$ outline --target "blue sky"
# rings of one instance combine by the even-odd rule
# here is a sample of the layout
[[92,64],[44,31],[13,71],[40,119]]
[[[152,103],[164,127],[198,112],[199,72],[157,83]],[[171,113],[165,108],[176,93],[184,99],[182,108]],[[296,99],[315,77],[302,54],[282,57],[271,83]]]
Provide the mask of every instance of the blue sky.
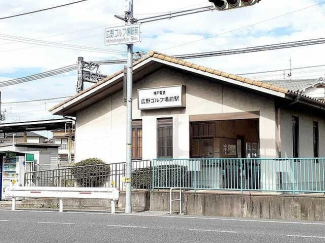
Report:
[[[222,12],[215,11],[142,25],[142,42],[136,44],[135,51],[143,51],[154,50],[170,54],[179,54],[228,49],[324,37],[325,29],[325,4],[313,7],[271,20],[275,17],[311,6],[320,1],[310,0],[263,0],[258,4],[252,7]],[[123,2],[119,0],[93,0],[68,7],[12,19],[0,21],[0,81],[21,77],[77,63],[78,56],[82,56],[87,60],[99,60],[125,58],[125,46],[104,47],[104,32],[105,26],[118,26],[124,23],[114,18],[114,14],[123,14]],[[268,52],[191,60],[192,62],[233,73],[240,73],[288,68],[291,58],[293,67],[325,64],[324,46],[307,47]],[[76,72],[72,72],[67,74],[41,80],[13,86],[1,88],[3,103],[7,102],[69,96],[75,94]],[[153,13],[167,12],[172,10],[205,6],[209,4],[207,0],[166,0],[162,1],[142,0],[135,0],[135,16],[146,17]],[[61,100],[57,100],[50,102],[42,102],[17,105],[4,104],[2,108],[7,110],[7,121],[13,121],[48,118],[52,115],[46,110]],[[47,1],[30,0],[0,1],[1,16],[15,14],[70,2],[66,0]],[[100,48],[124,53],[99,53],[40,46],[4,40],[3,35],[37,39],[46,41],[61,42],[68,44]],[[325,70],[317,73],[293,72],[293,78],[316,78],[320,76],[325,76]],[[101,67],[101,72],[108,75],[122,68],[121,64]],[[281,76],[262,75],[250,76],[257,79],[283,78]]]

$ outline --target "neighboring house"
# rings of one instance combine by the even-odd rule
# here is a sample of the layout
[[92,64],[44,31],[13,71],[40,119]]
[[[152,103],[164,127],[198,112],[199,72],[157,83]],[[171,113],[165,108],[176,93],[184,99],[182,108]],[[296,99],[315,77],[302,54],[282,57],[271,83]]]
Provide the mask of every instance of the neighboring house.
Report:
[[22,133],[24,132],[19,132],[17,133],[0,133],[0,146],[8,145],[12,145],[14,139],[14,143],[43,143],[47,142],[48,139],[45,137],[34,132],[30,132]]
[[[325,156],[325,103],[306,96],[301,96],[299,92],[286,88],[264,82],[255,81],[174,58],[160,53],[151,52],[148,56],[134,63],[133,110],[133,159],[178,158],[194,158],[205,157],[209,158],[258,157],[268,158],[285,157],[312,157]],[[56,115],[71,116],[76,117],[76,161],[92,157],[97,157],[109,163],[126,161],[126,109],[123,97],[123,71],[120,71],[52,108],[51,112]]]
[[276,80],[264,81],[266,82],[290,90],[297,92],[299,92],[302,94],[318,100],[325,101],[325,79],[323,78],[320,78],[316,79],[303,79],[283,80]]
[[70,133],[68,133],[64,130],[55,130],[57,131],[52,131],[53,133],[53,139],[55,143],[60,145],[58,152],[58,160],[59,166],[66,166],[70,165],[74,163],[74,132]]

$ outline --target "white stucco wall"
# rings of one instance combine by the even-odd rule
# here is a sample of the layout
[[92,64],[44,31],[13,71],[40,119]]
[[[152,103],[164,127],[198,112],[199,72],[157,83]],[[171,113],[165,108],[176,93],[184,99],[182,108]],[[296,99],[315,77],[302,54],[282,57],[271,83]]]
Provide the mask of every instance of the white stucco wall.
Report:
[[[156,142],[157,132],[157,118],[169,117],[173,117],[173,138],[174,148],[173,152],[174,158],[189,158],[190,154],[189,135],[189,115],[229,113],[251,111],[260,111],[260,137],[261,157],[275,157],[276,153],[275,138],[276,134],[274,101],[273,98],[260,95],[228,86],[196,76],[190,75],[167,68],[162,68],[153,74],[134,84],[133,119],[142,119],[143,133],[143,159],[152,159],[157,157],[157,146]],[[109,163],[125,161],[126,108],[123,104],[122,91],[112,96],[77,113],[76,132],[76,162],[91,157],[97,157],[102,159]],[[164,86],[180,85],[181,84],[186,85],[186,109],[167,109],[147,111],[138,111],[137,89]]]
[[318,115],[313,113],[307,109],[302,110],[294,109],[289,107],[282,110],[281,113],[281,147],[282,157],[286,157],[291,158],[293,155],[293,150],[292,127],[292,117],[295,116],[299,118],[299,157],[307,157],[311,158],[314,156],[313,151],[313,121],[318,122],[319,126],[319,157],[325,157],[325,119]]

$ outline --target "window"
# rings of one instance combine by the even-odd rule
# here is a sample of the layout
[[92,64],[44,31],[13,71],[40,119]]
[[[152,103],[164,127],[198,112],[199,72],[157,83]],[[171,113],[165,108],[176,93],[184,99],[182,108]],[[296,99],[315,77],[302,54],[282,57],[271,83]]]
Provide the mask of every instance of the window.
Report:
[[318,122],[313,122],[313,145],[314,157],[317,158],[319,157],[319,129]]
[[142,158],[142,121],[140,120],[136,120],[132,122],[132,159],[137,160],[141,160]]
[[62,138],[61,140],[61,144],[60,149],[63,150],[68,150],[68,139],[66,138]]
[[157,129],[158,139],[158,157],[161,158],[172,158],[173,156],[173,121],[170,117],[170,119],[158,119]]
[[298,158],[299,156],[299,118],[294,116],[292,119],[292,131],[293,147],[293,156],[294,158]]

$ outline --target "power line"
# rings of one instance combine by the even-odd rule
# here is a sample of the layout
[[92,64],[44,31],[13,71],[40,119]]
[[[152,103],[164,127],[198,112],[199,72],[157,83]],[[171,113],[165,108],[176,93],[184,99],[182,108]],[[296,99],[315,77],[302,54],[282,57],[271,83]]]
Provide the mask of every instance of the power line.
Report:
[[290,15],[307,9],[318,6],[325,3],[325,1],[323,1],[316,4],[308,6],[304,8],[300,9],[280,15],[261,21],[251,24],[240,27],[235,29],[217,34],[213,36],[207,37],[197,40],[185,43],[178,45],[172,47],[166,48],[160,51],[163,51],[176,48],[177,47],[183,46],[191,44],[202,41],[204,40],[218,37],[218,36],[234,32],[239,30],[248,28],[256,25],[270,21]]
[[84,2],[89,0],[81,0],[79,1],[73,2],[61,5],[59,5],[43,9],[32,11],[24,13],[8,16],[4,17],[0,17],[0,20],[8,19],[11,18],[18,17],[31,14],[37,13],[50,10],[63,7],[79,3]]
[[[277,72],[290,70],[288,67],[287,69],[270,70],[264,71],[255,72],[247,73],[241,73],[236,75],[239,75],[244,76],[244,75],[261,74],[268,73]],[[290,69],[293,70],[306,69],[310,68],[323,67],[325,67],[324,63],[323,65],[307,66],[294,68]]]
[[174,55],[174,57],[182,59],[202,58],[207,57],[223,56],[230,55],[249,53],[255,52],[259,52],[273,50],[284,49],[297,47],[308,46],[312,45],[325,44],[325,38],[321,38],[317,39],[305,40],[302,41],[288,42],[276,44],[267,45],[259,46],[244,48],[235,49],[218,51],[206,52],[187,54],[178,55]]
[[[248,53],[266,51],[305,46],[321,44],[325,44],[325,38],[318,38],[320,39],[315,39],[299,41],[282,43],[259,46],[244,48],[217,51],[196,53],[189,54],[175,55],[174,57],[182,59],[187,59],[202,58],[220,56]],[[37,74],[22,78],[0,82],[0,87],[3,87],[18,84],[52,76],[64,73],[73,71],[77,69],[77,65],[72,65],[65,67],[43,73]],[[111,64],[122,64],[126,62],[126,59],[118,59],[114,60],[110,60],[93,62],[100,65]],[[253,74],[264,73],[262,72],[258,72],[254,73],[238,74],[240,75],[248,75]],[[288,70],[286,69],[282,70],[273,70],[264,72],[275,72]],[[314,67],[319,67],[323,65],[314,66]],[[297,70],[297,68],[291,70]]]
[[[36,45],[46,46],[58,48],[68,49],[85,51],[103,53],[125,53],[124,51],[120,51],[109,49],[100,48],[84,46],[65,44],[62,42],[53,42],[40,40],[22,37],[7,35],[0,34],[0,39],[9,40],[13,40],[17,42],[19,42]],[[79,39],[85,38],[83,37],[81,38],[76,38]],[[0,51],[1,52],[7,52],[5,51]],[[95,35],[93,36],[97,36],[99,35]],[[75,40],[77,40],[76,39],[72,39]],[[72,40],[67,40],[70,41]]]
[[36,102],[49,101],[63,99],[71,98],[73,96],[67,96],[63,97],[59,97],[49,98],[44,99],[30,100],[21,101],[9,102],[3,102],[0,104],[7,105],[15,104],[28,103],[32,103]]
[[20,78],[4,81],[0,82],[0,87],[5,87],[13,85],[19,84],[36,80],[50,77],[61,74],[66,73],[77,70],[77,65],[75,64],[73,65],[71,65],[56,69],[41,73],[28,76]]
[[[191,59],[211,57],[231,55],[251,53],[258,52],[274,50],[286,49],[291,48],[308,46],[312,45],[325,44],[325,38],[320,38],[316,39],[313,39],[298,41],[273,44],[243,48],[216,51],[206,52],[195,53],[187,54],[173,55],[173,57],[181,59]],[[126,62],[126,59],[117,59],[115,60],[98,61],[94,63],[96,63],[101,65],[106,64],[122,64]],[[283,71],[285,70],[281,70],[279,71]],[[254,74],[256,73],[251,73]]]

